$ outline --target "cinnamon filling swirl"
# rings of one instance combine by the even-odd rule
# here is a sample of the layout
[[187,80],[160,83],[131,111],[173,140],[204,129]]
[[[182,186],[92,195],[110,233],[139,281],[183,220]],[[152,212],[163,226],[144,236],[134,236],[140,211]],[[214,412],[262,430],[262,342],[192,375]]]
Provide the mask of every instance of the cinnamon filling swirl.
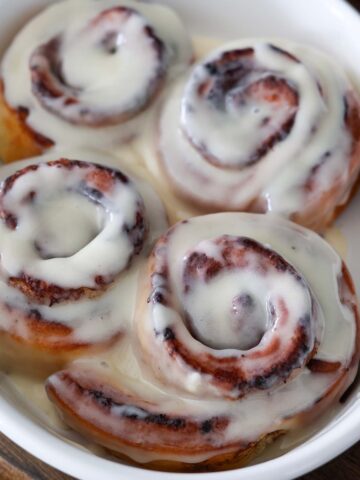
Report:
[[186,415],[164,414],[157,405],[135,397],[128,392],[104,383],[104,377],[95,372],[75,367],[72,371],[62,371],[47,384],[48,395],[55,400],[59,396],[64,395],[62,400],[65,408],[71,407],[77,410],[86,401],[88,408],[95,412],[96,424],[100,430],[107,429],[112,425],[114,439],[134,447],[141,443],[141,447],[150,451],[154,449],[161,451],[165,454],[180,452],[198,454],[217,449],[217,443],[228,426],[229,418],[215,416],[204,420]]
[[0,155],[6,162],[39,154],[51,145],[62,145],[110,150],[139,136],[146,121],[167,81],[187,69],[192,59],[192,46],[185,28],[180,19],[170,8],[160,5],[128,0],[104,0],[100,2],[85,0],[64,0],[50,5],[30,21],[17,35],[7,51],[1,63],[0,77],[4,88],[0,93],[0,123],[5,141],[0,142]]
[[[121,171],[98,164],[62,158],[57,160],[28,165],[6,178],[1,185],[0,197],[1,239],[0,281],[1,287],[0,305],[1,315],[0,330],[13,338],[34,348],[59,353],[87,346],[111,343],[126,330],[132,308],[132,285],[135,281],[137,269],[134,263],[143,250],[150,229],[154,229],[153,215],[147,216],[144,200],[134,183]],[[127,297],[128,304],[120,311],[116,311],[115,305],[125,302]],[[162,212],[158,211],[159,222],[163,229]],[[145,199],[152,198],[152,194],[145,191]]]
[[[243,168],[256,163],[281,141],[289,135],[298,109],[299,96],[297,88],[275,71],[267,71],[258,61],[252,48],[225,51],[216,58],[196,68],[184,93],[184,101],[182,105],[181,120],[182,129],[193,146],[212,164],[219,167],[233,169]],[[249,136],[251,128],[256,130],[254,143],[249,150],[243,149],[244,135]],[[228,123],[219,128],[219,120],[230,117],[233,124],[231,128]],[[287,56],[286,52],[276,49],[282,54]],[[299,61],[295,58],[290,58],[294,63]],[[206,123],[206,131],[202,128]]]
[[[270,211],[281,214],[300,224],[319,231],[324,229],[336,216],[338,206],[346,202],[354,185],[360,166],[360,99],[344,74],[332,60],[316,50],[287,42],[251,39],[237,41],[219,48],[195,66],[189,76],[178,80],[165,101],[159,120],[158,161],[165,176],[178,196],[191,205],[206,211],[230,210],[263,213]],[[149,161],[149,168],[155,169]]]
[[[149,260],[147,273],[141,280],[135,322],[136,337],[114,369],[107,361],[74,364],[50,377],[46,386],[48,395],[70,426],[120,455],[151,467],[185,471],[229,468],[240,465],[265,446],[266,442],[292,429],[310,422],[340,397],[354,379],[359,355],[359,316],[351,278],[337,254],[317,235],[275,216],[224,213],[189,219],[174,226],[158,241]],[[135,361],[140,371],[133,376],[129,367]]]
[[[52,113],[71,123],[93,127],[99,127],[121,123],[132,118],[147,107],[161,87],[167,68],[166,49],[164,44],[144,17],[134,9],[121,6],[117,6],[101,12],[81,30],[70,35],[61,35],[50,39],[47,43],[37,47],[30,58],[32,91],[43,107]],[[112,79],[103,80],[99,71],[94,72],[91,64],[82,63],[83,67],[75,76],[72,68],[74,63],[81,61],[80,55],[85,57],[90,54],[89,49],[94,50],[105,66],[110,60],[113,64]],[[99,98],[103,100],[99,106]],[[131,79],[137,79],[132,84]],[[97,68],[101,70],[101,64]]]
[[[238,398],[252,390],[268,389],[287,380],[297,374],[315,354],[321,333],[321,326],[317,317],[317,305],[305,280],[285,259],[272,250],[250,238],[225,235],[200,242],[196,247],[185,254],[182,267],[183,287],[182,291],[173,292],[168,274],[168,241],[171,241],[172,230],[159,242],[154,254],[151,270],[152,286],[148,301],[153,312],[154,334],[164,340],[159,344],[170,361],[207,377],[209,385],[209,396],[211,392],[231,398]],[[193,337],[205,346],[204,353],[200,355],[197,346],[188,336],[187,327]],[[220,295],[216,303],[207,301],[208,294],[211,298]],[[290,289],[292,294],[287,296]]]

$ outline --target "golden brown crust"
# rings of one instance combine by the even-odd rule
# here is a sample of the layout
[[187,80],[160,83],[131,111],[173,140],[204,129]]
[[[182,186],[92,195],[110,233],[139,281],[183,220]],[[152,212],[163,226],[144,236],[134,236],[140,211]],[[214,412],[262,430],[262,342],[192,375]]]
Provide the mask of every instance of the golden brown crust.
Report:
[[[68,318],[67,322],[61,322],[56,312],[56,304],[73,302],[75,308],[77,301],[97,297],[105,293],[124,271],[128,268],[133,257],[141,251],[147,234],[147,226],[143,202],[139,195],[131,222],[130,217],[123,230],[115,231],[115,236],[124,234],[132,245],[125,263],[115,271],[96,267],[88,273],[92,283],[90,287],[80,283],[70,287],[61,286],[61,279],[58,275],[52,283],[26,272],[27,262],[16,276],[12,276],[4,269],[1,275],[2,279],[13,289],[21,292],[21,306],[16,298],[3,298],[0,302],[0,315],[5,319],[1,327],[6,333],[2,334],[4,341],[9,347],[6,356],[16,361],[18,356],[22,359],[26,368],[26,361],[31,362],[31,350],[33,350],[34,363],[38,363],[38,357],[60,369],[66,362],[85,353],[89,354],[113,345],[121,335],[123,328],[121,323],[117,329],[110,327],[109,333],[99,340],[81,341],[77,336],[79,322],[105,321],[97,311],[98,305],[94,299],[92,310],[98,317],[91,319],[91,313],[84,312]],[[8,198],[18,179],[41,168],[81,172],[79,191],[92,202],[94,198],[110,212],[117,211],[119,206],[111,195],[119,188],[134,188],[127,177],[119,171],[107,167],[86,162],[61,158],[44,164],[29,165],[4,180],[0,192],[0,218],[10,232],[15,231],[21,217],[14,203]],[[20,203],[20,212],[25,204],[30,208],[36,196],[41,200],[41,185],[24,193]],[[47,259],[46,250],[31,239],[31,245],[40,262]],[[67,190],[66,182],[58,188]],[[49,306],[50,310],[42,309],[43,305]]]
[[102,288],[98,289],[83,287],[71,289],[65,289],[53,284],[50,284],[42,280],[24,276],[22,278],[16,277],[11,277],[8,282],[10,286],[19,290],[28,298],[32,301],[37,303],[53,305],[61,301],[76,301],[82,298],[95,298],[103,293],[105,289],[105,285],[101,284]]
[[[315,178],[317,174],[321,173],[321,169],[316,169],[309,178],[304,187],[307,192],[311,197],[304,209],[291,215],[290,220],[312,230],[321,233],[334,223],[337,218],[345,209],[359,188],[360,181],[359,177],[360,165],[360,99],[354,92],[348,91],[345,97],[347,108],[345,123],[352,138],[352,146],[350,156],[350,161],[347,168],[347,173],[349,180],[345,189],[340,179],[336,180],[329,190],[318,194]],[[156,154],[164,176],[170,184],[174,194],[184,202],[186,206],[192,210],[196,209],[199,215],[227,211],[241,211],[253,213],[267,213],[267,207],[262,200],[255,198],[251,199],[248,204],[241,209],[218,203],[212,199],[202,200],[197,196],[184,191],[178,183],[172,180],[171,175],[168,174],[163,152],[161,151],[159,139],[161,134],[160,127],[161,111],[157,121],[157,140]]]
[[276,431],[266,433],[250,444],[231,440],[226,444],[224,433],[231,421],[230,417],[193,417],[183,413],[173,414],[163,413],[161,406],[138,396],[114,380],[105,369],[100,372],[79,367],[71,367],[49,378],[46,385],[48,395],[59,411],[65,422],[88,438],[108,449],[127,462],[137,464],[134,458],[142,459],[138,465],[157,470],[189,472],[220,471],[244,466],[264,449],[266,445],[288,430],[304,426],[314,421],[328,408],[340,399],[353,382],[358,366],[360,351],[360,321],[353,283],[344,263],[338,281],[341,302],[353,311],[356,321],[356,343],[350,364],[344,366],[336,362],[310,360],[309,367],[313,375],[337,372],[337,377],[325,393],[306,410],[282,419]]
[[4,86],[0,79],[0,159],[6,163],[39,155],[45,150],[53,145],[52,141],[35,132],[28,127],[26,123],[27,111],[24,109],[13,110],[7,103],[4,94]]
[[239,449],[238,451],[220,454],[201,462],[192,464],[183,462],[165,461],[154,461],[146,463],[146,468],[163,471],[182,472],[186,473],[221,471],[244,467],[249,464],[252,460],[262,453],[263,450],[277,439],[286,433],[285,431],[280,430],[266,434],[258,441],[251,444],[246,449]]
[[[80,342],[74,339],[74,332],[72,328],[63,324],[48,320],[42,317],[35,308],[26,312],[11,306],[1,304],[2,314],[6,315],[13,324],[13,328],[9,328],[7,335],[21,345],[41,351],[61,356],[62,352],[75,352],[91,348],[93,344],[85,342]],[[116,334],[112,335],[110,339],[103,342],[102,343],[107,347],[114,343],[121,335],[118,331]]]
[[[82,374],[78,375],[68,370],[56,374],[55,380],[49,379],[46,385],[47,394],[55,404],[65,422],[77,431],[131,463],[138,464],[130,458],[131,451],[143,452],[145,462],[139,464],[151,469],[171,471],[193,472],[223,470],[243,466],[263,450],[266,445],[286,432],[278,430],[262,436],[259,440],[246,444],[238,442],[222,446],[215,444],[211,446],[211,437],[220,433],[227,427],[228,421],[216,418],[200,421],[187,417],[171,417],[146,410],[146,402],[123,393],[104,384],[104,380],[99,380],[87,371],[85,380]],[[127,433],[127,437],[114,434],[105,428],[101,419],[102,415],[113,417],[111,423],[115,432],[119,427]],[[180,460],[145,460],[146,456],[154,453],[158,456],[176,455]],[[110,412],[110,407],[129,407],[131,414],[121,414],[117,417]],[[135,409],[141,410],[141,416],[137,417]],[[98,415],[98,421],[93,420],[96,411]],[[65,385],[66,391],[64,396],[61,392]],[[204,460],[198,459],[202,456],[208,457]],[[103,388],[107,393],[98,389]],[[90,416],[86,413],[91,410]],[[204,428],[208,423],[210,427]]]

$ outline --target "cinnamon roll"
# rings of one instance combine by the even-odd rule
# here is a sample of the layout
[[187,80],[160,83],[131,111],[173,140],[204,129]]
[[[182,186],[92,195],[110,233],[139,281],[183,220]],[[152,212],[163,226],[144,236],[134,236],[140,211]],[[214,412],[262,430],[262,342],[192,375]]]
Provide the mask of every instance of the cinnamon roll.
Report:
[[225,210],[279,213],[307,227],[321,231],[332,221],[339,211],[338,207],[347,201],[358,175],[360,163],[360,98],[340,68],[324,54],[311,48],[283,41],[252,39],[230,43],[216,50],[194,67],[189,77],[183,78],[176,83],[164,104],[159,123],[159,137],[158,144],[160,168],[176,193],[190,204],[207,211]]
[[[276,437],[311,422],[337,401],[354,380],[359,360],[359,315],[353,284],[345,265],[335,251],[317,234],[277,216],[239,213],[222,213],[195,218],[176,224],[159,239],[148,262],[148,270],[140,289],[134,326],[136,333],[130,354],[115,366],[80,361],[51,376],[47,382],[47,392],[67,423],[87,437],[119,454],[148,467],[188,471],[229,468],[241,465]],[[138,369],[130,368],[135,362]]]
[[17,352],[25,353],[32,365],[44,357],[50,366],[62,364],[69,358],[111,345],[126,332],[131,315],[140,257],[145,253],[153,239],[166,225],[165,216],[157,196],[140,182],[134,183],[127,175],[116,169],[86,161],[63,158],[42,162],[40,157],[39,162],[27,164],[7,177],[1,184],[0,195],[0,338],[4,363]]
[[49,7],[28,23],[19,33],[6,53],[1,66],[2,90],[0,101],[0,124],[3,132],[0,138],[0,156],[5,162],[39,153],[54,143],[89,147],[114,146],[126,141],[137,134],[145,117],[143,112],[154,102],[168,77],[177,73],[189,64],[192,55],[190,41],[182,24],[174,12],[160,5],[150,5],[131,0],[107,0],[100,2],[93,0],[65,1]]

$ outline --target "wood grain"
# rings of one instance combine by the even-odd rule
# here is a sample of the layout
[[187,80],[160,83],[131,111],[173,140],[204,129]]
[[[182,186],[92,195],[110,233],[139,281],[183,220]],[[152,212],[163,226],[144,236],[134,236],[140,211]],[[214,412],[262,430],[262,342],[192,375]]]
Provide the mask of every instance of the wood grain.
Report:
[[26,452],[0,433],[0,480],[70,480],[73,478],[56,470],[42,462]]
[[[54,469],[32,456],[16,445],[0,433],[0,480],[74,480],[73,477],[68,476]],[[360,479],[360,442],[341,456],[315,471],[302,477],[298,480],[353,480]],[[360,12],[360,0],[352,0],[351,2]]]

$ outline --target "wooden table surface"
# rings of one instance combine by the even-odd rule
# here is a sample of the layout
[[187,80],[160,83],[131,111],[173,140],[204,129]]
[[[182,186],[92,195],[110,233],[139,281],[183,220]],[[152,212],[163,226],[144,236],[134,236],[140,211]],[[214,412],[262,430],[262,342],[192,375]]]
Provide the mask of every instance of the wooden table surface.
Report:
[[[72,480],[73,478],[62,473],[50,467],[26,452],[0,433],[0,480]],[[331,462],[313,472],[303,476],[300,480],[360,480],[360,442],[349,450]],[[350,0],[350,1],[360,12],[360,0]]]

